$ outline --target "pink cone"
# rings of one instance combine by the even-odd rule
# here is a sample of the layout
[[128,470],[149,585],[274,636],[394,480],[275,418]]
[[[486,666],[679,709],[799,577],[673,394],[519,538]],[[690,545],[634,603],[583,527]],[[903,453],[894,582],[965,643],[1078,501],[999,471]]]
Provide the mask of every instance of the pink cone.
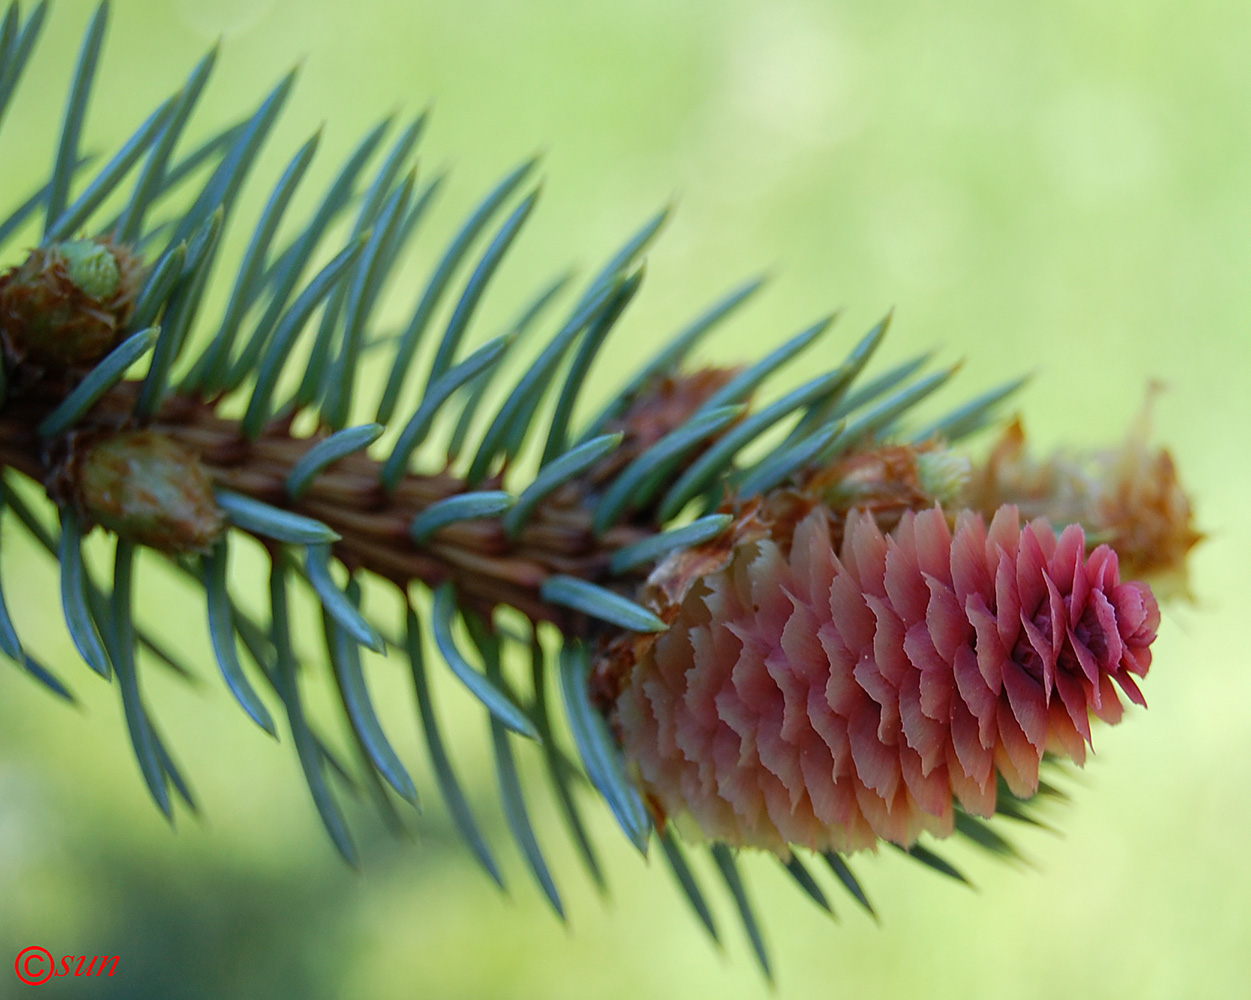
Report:
[[907,515],[887,537],[869,515],[853,512],[846,522],[840,556],[833,551],[830,516],[819,507],[798,523],[788,556],[771,538],[741,543],[726,569],[705,577],[687,593],[672,628],[635,664],[616,706],[623,746],[653,801],[671,818],[690,817],[707,838],[787,852],[789,844],[839,851],[874,846],[880,838],[911,845],[922,831],[950,834],[955,804],[987,817],[995,811],[997,776],[1019,797],[1036,792],[1044,751],[1083,762],[1090,737],[1090,713],[1111,724],[1123,713],[1116,686],[1135,703],[1145,703],[1133,677],[1146,675],[1160,615],[1149,586],[1119,581],[1116,555],[1104,545],[1086,556],[1082,528],[1071,525],[1059,535],[1042,519],[1020,527],[1016,508],[1005,505],[987,528],[978,515],[963,513],[953,535],[940,508]]

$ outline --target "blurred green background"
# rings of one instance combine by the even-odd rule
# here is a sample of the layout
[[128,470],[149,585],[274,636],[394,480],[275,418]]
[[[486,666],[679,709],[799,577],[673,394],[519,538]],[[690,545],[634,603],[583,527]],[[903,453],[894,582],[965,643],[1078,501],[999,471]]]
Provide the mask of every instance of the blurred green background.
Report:
[[[1245,431],[1251,424],[1251,76],[1245,60],[1251,5],[1216,1],[1008,5],[980,0],[852,2],[481,0],[338,3],[328,0],[117,2],[85,144],[105,151],[121,141],[219,35],[225,47],[198,118],[203,132],[248,110],[290,65],[302,62],[301,80],[238,217],[252,218],[296,143],[326,123],[313,189],[379,116],[434,105],[421,163],[453,168],[440,203],[390,296],[387,317],[401,323],[445,238],[491,182],[534,150],[543,150],[544,193],[473,334],[483,339],[542,281],[574,263],[584,275],[658,206],[673,198],[678,212],[649,258],[646,288],[596,370],[596,393],[715,296],[764,267],[775,275],[766,294],[701,352],[710,362],[751,358],[833,307],[847,307],[831,358],[893,305],[896,320],[880,366],[937,347],[939,363],[965,362],[948,404],[1025,371],[1036,376],[1018,400],[1036,442],[1087,447],[1119,440],[1153,378],[1168,383],[1156,409],[1157,437],[1173,449],[1208,538],[1191,560],[1195,603],[1168,605],[1146,693],[1152,707],[1097,735],[1097,756],[1054,819],[1064,836],[1022,829],[1018,839],[1035,867],[1019,870],[953,848],[979,890],[970,892],[894,855],[862,859],[858,870],[883,916],[878,927],[842,897],[834,926],[765,859],[746,865],[777,968],[778,996],[1169,998],[1246,996],[1251,920],[1251,678],[1242,635],[1251,559]],[[598,900],[542,796],[535,817],[571,913],[567,929],[550,914],[510,845],[498,813],[484,721],[448,684],[439,687],[461,770],[507,868],[509,894],[500,895],[457,845],[423,762],[401,664],[371,664],[390,733],[426,795],[411,843],[391,841],[364,805],[350,807],[365,862],[359,875],[339,863],[317,823],[289,743],[276,746],[245,719],[215,675],[195,594],[146,568],[141,615],[201,666],[202,684],[190,688],[151,668],[146,679],[159,723],[200,795],[203,819],[180,813],[173,833],[145,797],[114,692],[80,665],[60,623],[55,577],[45,559],[7,532],[4,588],[25,639],[74,686],[83,706],[67,709],[11,668],[0,669],[0,996],[25,996],[8,963],[30,943],[61,953],[121,955],[113,981],[48,983],[42,996],[291,998],[760,996],[767,992],[729,907],[718,906],[725,950],[712,948],[659,864],[644,865],[594,809],[612,895]],[[91,5],[59,0],[0,140],[6,204],[46,177],[71,69]]]

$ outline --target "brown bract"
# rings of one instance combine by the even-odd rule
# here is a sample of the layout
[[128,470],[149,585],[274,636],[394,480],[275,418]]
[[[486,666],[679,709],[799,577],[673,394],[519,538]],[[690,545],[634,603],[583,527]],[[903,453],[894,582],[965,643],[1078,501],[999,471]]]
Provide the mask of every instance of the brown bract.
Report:
[[[604,432],[624,434],[621,446],[591,470],[578,485],[585,494],[606,488],[619,473],[668,434],[685,425],[709,399],[739,372],[733,368],[704,368],[689,372],[658,375],[642,386],[623,413],[606,424]],[[655,501],[648,505],[630,507],[627,519],[635,523],[646,523],[654,513]],[[692,461],[712,443],[707,442],[692,453],[688,460]],[[665,493],[662,488],[655,491],[656,500]]]
[[1026,516],[1047,516],[1054,521],[1079,523],[1096,539],[1106,542],[1117,552],[1124,575],[1148,580],[1161,593],[1189,596],[1186,562],[1191,549],[1205,537],[1196,529],[1191,503],[1179,480],[1170,451],[1151,444],[1151,401],[1158,387],[1153,387],[1143,410],[1120,446],[1085,454],[1058,453],[1041,460],[1029,454],[1024,429],[1019,420],[1007,427],[982,464],[975,466],[962,502],[988,515],[1006,502],[1018,506]]

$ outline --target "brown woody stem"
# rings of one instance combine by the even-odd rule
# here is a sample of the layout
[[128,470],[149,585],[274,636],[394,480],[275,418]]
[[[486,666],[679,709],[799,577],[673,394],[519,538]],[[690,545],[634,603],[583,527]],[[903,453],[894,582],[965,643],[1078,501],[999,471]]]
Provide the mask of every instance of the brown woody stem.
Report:
[[[414,518],[433,503],[469,490],[467,483],[448,471],[432,474],[409,473],[390,494],[380,485],[381,464],[362,452],[349,455],[319,474],[297,502],[288,496],[285,483],[294,464],[325,435],[301,438],[291,435],[291,419],[275,419],[254,443],[242,435],[238,422],[216,414],[216,401],[172,394],[148,428],[171,438],[196,455],[215,485],[323,522],[342,536],[332,549],[350,570],[366,569],[405,591],[414,580],[432,586],[451,580],[464,603],[488,614],[498,603],[514,606],[534,621],[552,621],[567,633],[580,633],[589,627],[585,617],[542,601],[539,589],[552,574],[573,575],[589,581],[604,581],[614,552],[651,534],[654,528],[621,524],[597,538],[591,530],[591,480],[571,481],[539,504],[515,540],[510,540],[498,518],[454,523],[436,533],[426,545],[413,540],[408,528]],[[0,413],[0,466],[10,466],[44,485],[57,503],[75,502],[75,454],[84,444],[133,427],[132,413],[141,382],[123,382],[109,392],[75,428],[61,439],[44,442],[34,429],[59,401],[59,393],[35,386],[9,400]],[[499,488],[500,476],[482,488]]]

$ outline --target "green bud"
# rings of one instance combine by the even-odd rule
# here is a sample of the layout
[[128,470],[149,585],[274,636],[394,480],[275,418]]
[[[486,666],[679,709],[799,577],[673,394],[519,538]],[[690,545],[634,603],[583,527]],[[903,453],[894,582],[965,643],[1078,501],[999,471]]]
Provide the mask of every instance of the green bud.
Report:
[[69,280],[80,290],[95,299],[107,300],[117,293],[121,277],[116,257],[108,247],[90,239],[81,239],[57,245],[55,249],[66,261]]
[[917,458],[917,473],[920,484],[924,492],[945,506],[953,504],[961,495],[970,478],[972,466],[968,458],[944,448],[940,450],[920,453]]

